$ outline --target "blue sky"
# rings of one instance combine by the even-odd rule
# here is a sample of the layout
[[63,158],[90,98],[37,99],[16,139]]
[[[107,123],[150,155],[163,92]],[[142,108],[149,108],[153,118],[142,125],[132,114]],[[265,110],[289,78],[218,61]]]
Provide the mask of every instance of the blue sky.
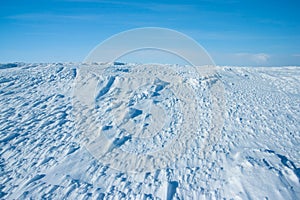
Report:
[[218,65],[269,66],[292,65],[300,65],[300,16],[299,12],[300,2],[296,0],[292,1],[287,0],[265,1],[254,0],[250,1],[232,0],[225,1],[217,0],[177,1],[158,0],[150,1],[92,0],[7,0],[0,3],[0,62],[53,62],[82,61],[89,52],[98,44],[112,35],[129,29],[143,27],[164,27],[179,31],[193,38],[207,50]]

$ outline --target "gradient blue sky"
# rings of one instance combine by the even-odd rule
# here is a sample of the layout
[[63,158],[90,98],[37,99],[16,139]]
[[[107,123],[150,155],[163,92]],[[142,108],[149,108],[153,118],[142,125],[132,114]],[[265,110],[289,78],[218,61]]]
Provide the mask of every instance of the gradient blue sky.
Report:
[[89,52],[99,43],[112,35],[129,29],[141,27],[163,27],[177,30],[193,38],[207,50],[218,65],[269,66],[292,65],[300,65],[300,1],[279,0],[273,1],[243,0],[224,0],[172,1],[165,0],[143,1],[99,0],[8,0],[0,2],[0,62],[53,62],[82,61]]

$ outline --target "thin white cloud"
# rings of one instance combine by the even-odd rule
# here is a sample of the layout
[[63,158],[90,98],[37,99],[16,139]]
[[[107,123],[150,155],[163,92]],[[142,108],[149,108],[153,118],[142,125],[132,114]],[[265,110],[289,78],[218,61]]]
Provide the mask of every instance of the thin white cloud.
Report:
[[162,12],[163,11],[179,11],[177,12],[184,11],[190,11],[195,8],[195,5],[191,4],[181,3],[183,4],[173,3],[172,4],[153,2],[132,2],[128,1],[112,0],[66,0],[64,1],[71,2],[90,3],[108,4],[115,5],[119,5],[123,6],[134,7],[142,9],[147,9],[149,10]]
[[239,59],[242,59],[246,61],[255,62],[257,64],[263,64],[268,62],[270,58],[270,55],[265,53],[259,53],[255,54],[251,53],[236,53],[233,55]]
[[268,61],[270,57],[270,55],[264,53],[261,53],[257,54],[253,54],[252,56],[254,61],[258,63],[264,63]]
[[101,17],[101,15],[86,14],[74,15],[61,14],[45,13],[29,13],[27,14],[23,14],[7,16],[6,18],[10,19],[19,20],[92,20]]

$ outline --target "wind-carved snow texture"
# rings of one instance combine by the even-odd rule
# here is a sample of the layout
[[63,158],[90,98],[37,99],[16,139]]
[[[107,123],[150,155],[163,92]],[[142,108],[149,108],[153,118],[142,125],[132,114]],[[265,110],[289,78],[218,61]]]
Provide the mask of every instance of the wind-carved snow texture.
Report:
[[[222,126],[222,118],[217,116],[223,113],[224,103],[222,99],[223,91],[216,73],[208,67],[198,70],[192,67],[164,65],[151,65],[109,66],[103,66],[94,67],[81,69],[76,81],[74,96],[74,108],[75,118],[78,122],[77,130],[83,132],[82,139],[87,150],[97,159],[115,169],[130,172],[152,171],[163,168],[172,167],[198,166],[215,142]],[[90,92],[92,96],[87,97],[85,90]],[[203,80],[198,77],[201,72]],[[91,99],[87,103],[86,99]]]
[[0,65],[0,107],[1,111],[0,124],[0,199],[195,199],[299,199],[300,195],[300,136],[300,72],[298,67],[258,68],[218,67],[213,73],[209,68],[187,67],[166,65],[60,64],[13,64]]

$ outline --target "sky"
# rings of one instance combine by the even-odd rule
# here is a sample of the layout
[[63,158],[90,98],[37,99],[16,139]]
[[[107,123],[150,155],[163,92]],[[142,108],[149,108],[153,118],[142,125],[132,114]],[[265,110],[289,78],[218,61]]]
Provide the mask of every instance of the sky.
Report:
[[217,65],[264,66],[300,65],[300,0],[278,0],[274,1],[242,0],[213,0],[181,1],[157,0],[147,1],[141,0],[131,1],[109,0],[3,0],[0,3],[0,63],[15,62],[81,62],[95,46],[113,35],[133,28],[150,27],[161,27],[176,30],[192,38],[205,48]]

